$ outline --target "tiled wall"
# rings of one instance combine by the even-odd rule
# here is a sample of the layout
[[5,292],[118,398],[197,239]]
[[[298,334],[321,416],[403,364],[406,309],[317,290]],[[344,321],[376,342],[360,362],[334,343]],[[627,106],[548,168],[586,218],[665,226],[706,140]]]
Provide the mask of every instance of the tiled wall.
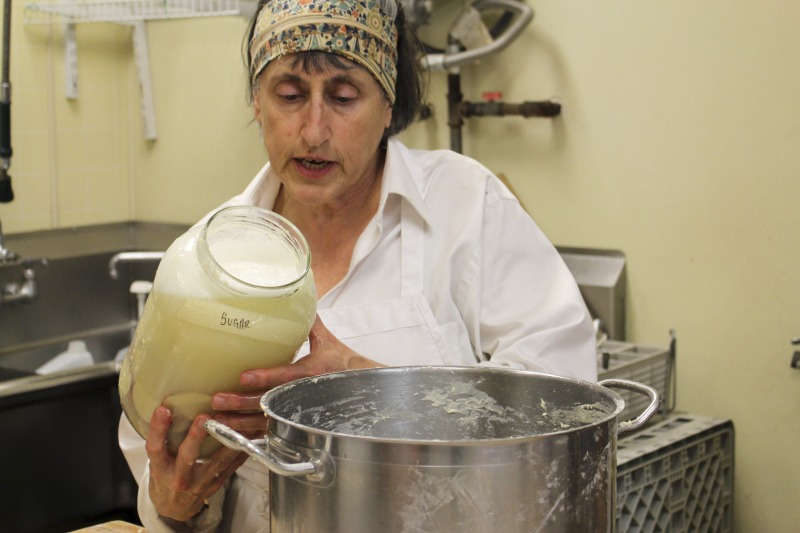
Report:
[[64,34],[61,25],[23,24],[24,2],[14,2],[12,16],[10,81],[12,86],[11,137],[13,152],[10,170],[15,196],[14,202],[0,205],[0,218],[6,233],[121,221],[131,219],[131,159],[130,132],[131,113],[138,113],[138,105],[130,28],[106,23],[77,25],[76,30],[78,53],[77,69],[79,94],[77,99],[66,99],[65,92]]

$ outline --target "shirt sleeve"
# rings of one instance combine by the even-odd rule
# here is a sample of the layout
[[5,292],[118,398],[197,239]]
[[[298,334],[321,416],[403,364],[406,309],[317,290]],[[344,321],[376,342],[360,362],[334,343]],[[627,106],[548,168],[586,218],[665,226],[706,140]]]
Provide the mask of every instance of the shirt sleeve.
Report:
[[590,316],[573,276],[555,248],[511,193],[496,178],[488,181],[481,244],[477,249],[480,279],[473,284],[473,299],[478,302],[476,340],[486,359],[484,365],[520,368],[591,381],[597,381],[596,342]]

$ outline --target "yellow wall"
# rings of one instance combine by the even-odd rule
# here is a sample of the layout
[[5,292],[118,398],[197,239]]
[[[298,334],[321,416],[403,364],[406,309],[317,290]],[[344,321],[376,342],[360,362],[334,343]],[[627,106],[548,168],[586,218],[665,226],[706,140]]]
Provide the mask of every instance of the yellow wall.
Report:
[[[142,220],[192,223],[225,200],[241,191],[266,161],[257,126],[252,121],[252,112],[246,101],[246,80],[240,46],[246,25],[245,18],[229,18],[152,22],[148,26],[158,139],[154,142],[144,142],[139,134],[135,157],[136,216]],[[136,114],[136,121],[141,122],[141,114]]]
[[14,2],[11,34],[12,136],[13,155],[9,172],[16,198],[12,204],[0,204],[0,214],[5,232],[23,231],[90,224],[130,219],[130,108],[133,88],[127,62],[120,59],[130,53],[128,31],[113,25],[83,25],[77,28],[80,54],[78,69],[80,98],[72,100],[66,99],[63,53],[63,34],[60,27],[22,25],[22,3]]
[[[556,244],[621,249],[627,256],[629,341],[666,346],[669,328],[678,334],[678,409],[733,419],[736,427],[736,529],[740,532],[793,532],[799,522],[800,371],[789,369],[790,339],[800,335],[800,245],[800,164],[800,39],[797,35],[800,4],[778,1],[645,2],[542,0],[533,3],[537,17],[521,38],[493,60],[463,68],[465,98],[478,99],[482,91],[501,90],[508,102],[557,98],[565,107],[559,119],[469,118],[464,129],[464,151],[507,176],[528,210]],[[246,21],[234,18],[148,23],[158,141],[143,141],[130,29],[107,24],[78,26],[81,97],[75,102],[64,100],[61,29],[21,25],[21,3],[16,5],[12,63],[14,156],[11,169],[18,200],[0,206],[4,230],[14,232],[131,219],[189,223],[243,188],[265,159],[245,102],[239,45]],[[448,147],[444,75],[433,74],[434,117],[403,136],[416,147]]]

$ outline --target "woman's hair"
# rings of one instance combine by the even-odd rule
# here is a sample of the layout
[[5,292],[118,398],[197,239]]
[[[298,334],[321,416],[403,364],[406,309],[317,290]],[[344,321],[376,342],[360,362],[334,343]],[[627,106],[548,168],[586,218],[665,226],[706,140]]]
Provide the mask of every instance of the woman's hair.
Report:
[[[379,0],[383,9],[390,15],[396,9],[395,24],[398,33],[397,50],[397,78],[395,88],[395,101],[392,107],[392,118],[389,127],[384,134],[384,140],[403,131],[414,121],[422,110],[427,84],[427,71],[422,62],[423,46],[414,29],[407,21],[403,0]],[[324,51],[315,50],[297,53],[305,72],[318,72],[328,67],[339,69],[347,68],[339,55]],[[264,6],[274,0],[260,0],[257,8],[249,24],[243,40],[243,56],[249,80],[253,58],[250,45],[253,38],[259,13]],[[248,103],[252,103],[256,87],[254,82],[247,90]]]

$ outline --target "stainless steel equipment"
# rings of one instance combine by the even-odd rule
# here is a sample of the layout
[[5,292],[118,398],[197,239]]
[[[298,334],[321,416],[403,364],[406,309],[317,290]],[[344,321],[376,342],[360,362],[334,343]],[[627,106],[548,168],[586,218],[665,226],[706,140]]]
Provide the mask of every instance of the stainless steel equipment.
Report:
[[[656,389],[662,396],[661,415],[666,415],[674,409],[676,401],[676,334],[671,330],[669,346],[648,346],[625,341],[626,260],[624,254],[618,250],[565,247],[558,247],[559,253],[575,279],[595,325],[597,342],[598,375],[600,379],[613,378],[627,379],[648,385]],[[630,417],[633,413],[641,411],[646,405],[640,396],[624,391],[620,394],[626,402],[626,409],[620,418]]]
[[[395,367],[343,372],[299,380],[269,391],[260,402],[269,419],[265,442],[251,441],[211,419],[205,428],[227,446],[245,451],[270,469],[272,532],[449,532],[482,531],[505,532],[612,532],[614,528],[616,434],[640,428],[658,408],[659,398],[655,389],[628,381],[610,380],[597,384],[525,371],[478,367]],[[650,397],[649,408],[632,422],[617,422],[625,402],[607,387],[630,388]]]
[[115,280],[119,279],[118,265],[123,262],[147,262],[149,261],[159,263],[163,258],[166,252],[162,251],[127,251],[114,254],[109,261],[109,275],[111,279]]
[[623,253],[616,250],[596,249],[569,247],[557,247],[558,251],[578,284],[581,293],[593,319],[597,320],[599,329],[603,330],[610,340],[625,341],[625,304],[626,288],[625,269],[626,261]]

